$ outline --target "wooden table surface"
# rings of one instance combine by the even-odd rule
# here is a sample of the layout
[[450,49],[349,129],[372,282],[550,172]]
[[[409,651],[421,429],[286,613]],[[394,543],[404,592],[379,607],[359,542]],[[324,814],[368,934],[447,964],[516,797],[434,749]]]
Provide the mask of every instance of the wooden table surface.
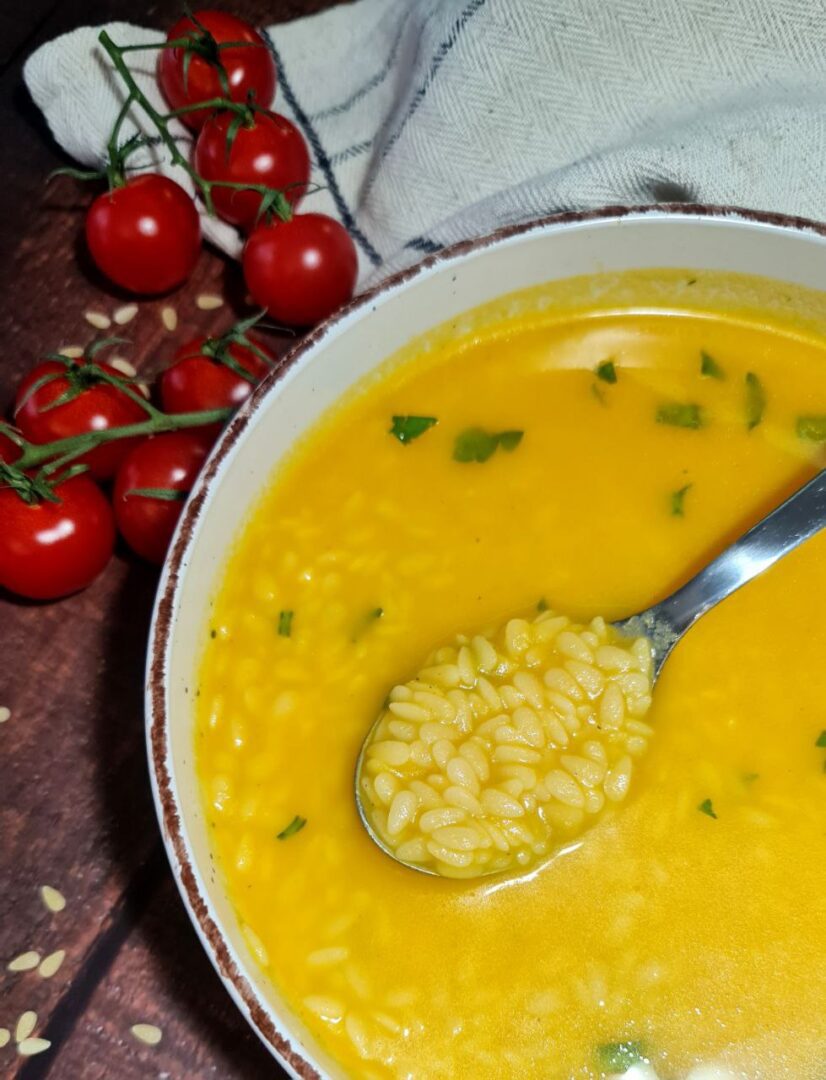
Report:
[[[0,704],[12,712],[0,729],[0,1026],[13,1030],[24,1009],[37,1012],[36,1034],[52,1041],[50,1050],[27,1059],[18,1056],[13,1041],[0,1050],[0,1077],[34,1078],[250,1078],[284,1076],[245,1024],[202,951],[175,888],[162,846],[151,800],[144,747],[142,689],[145,644],[157,572],[120,550],[105,574],[87,591],[57,604],[22,604],[0,593]],[[43,352],[70,344],[86,344],[95,334],[82,315],[88,309],[111,311],[125,301],[90,272],[80,245],[84,207],[92,196],[67,179],[44,186],[48,172],[65,161],[30,102],[21,79],[22,62],[38,44],[76,26],[125,18],[166,29],[182,10],[179,0],[162,0],[137,6],[127,0],[8,0],[0,6],[0,104],[3,180],[0,219],[0,409],[9,406],[17,380]],[[140,368],[150,370],[168,360],[175,341],[232,322],[230,309],[201,313],[194,298],[203,291],[240,295],[238,269],[206,251],[191,281],[169,299],[144,303],[127,329],[134,345],[123,352]],[[221,5],[262,24],[286,20],[327,6],[324,0],[235,0]],[[31,948],[44,955],[65,948],[66,960],[53,978],[6,971],[8,960]],[[136,1041],[129,1028],[142,1021],[162,1028],[162,1043],[151,1048]],[[66,910],[52,915],[40,900],[40,886],[53,885],[66,896]],[[178,335],[163,330],[158,312],[165,303],[173,303],[181,318]]]

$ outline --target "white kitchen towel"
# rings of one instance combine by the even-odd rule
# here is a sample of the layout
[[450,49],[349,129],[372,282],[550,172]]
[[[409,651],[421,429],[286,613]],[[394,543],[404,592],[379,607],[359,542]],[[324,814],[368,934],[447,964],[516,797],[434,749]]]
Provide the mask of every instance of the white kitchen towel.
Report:
[[[557,210],[660,201],[717,202],[826,219],[826,0],[456,0],[361,0],[264,31],[280,68],[275,107],[297,123],[311,147],[315,178],[326,190],[307,197],[303,206],[334,214],[350,229],[359,250],[362,285],[457,240]],[[82,28],[42,46],[27,62],[24,79],[59,143],[80,163],[100,163],[121,93],[95,40],[99,28]],[[143,89],[161,103],[153,78],[156,53],[129,54]],[[240,238],[231,228],[213,220],[204,226],[209,238],[232,255],[240,253]],[[108,30],[118,43],[160,40],[158,31],[114,23]]]

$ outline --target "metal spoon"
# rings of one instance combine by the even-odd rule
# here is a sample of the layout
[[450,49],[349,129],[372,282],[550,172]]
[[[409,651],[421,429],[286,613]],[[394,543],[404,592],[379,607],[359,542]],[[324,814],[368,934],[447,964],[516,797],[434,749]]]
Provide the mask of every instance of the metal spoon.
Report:
[[653,652],[653,677],[655,682],[673,648],[700,617],[826,526],[826,469],[793,494],[783,503],[744,534],[671,596],[643,612],[612,624],[626,635],[645,636],[651,641]]
[[[826,526],[826,470],[823,470],[742,536],[673,594],[645,611],[614,623],[615,629],[628,636],[649,638],[653,653],[653,678],[655,682],[674,647],[700,617]],[[357,759],[355,773],[355,794],[357,809],[363,825],[374,842],[388,855],[411,869],[430,874],[436,873],[428,867],[401,861],[372,828],[361,799],[361,774],[366,750],[378,722],[378,718],[368,731]]]

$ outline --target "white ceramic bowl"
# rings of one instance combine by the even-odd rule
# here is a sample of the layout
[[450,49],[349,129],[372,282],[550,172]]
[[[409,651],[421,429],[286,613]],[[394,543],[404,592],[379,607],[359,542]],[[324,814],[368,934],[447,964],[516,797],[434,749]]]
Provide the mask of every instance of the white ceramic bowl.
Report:
[[826,229],[812,222],[723,208],[658,207],[561,215],[461,245],[431,258],[358,299],[300,343],[278,370],[269,376],[228,427],[186,506],[161,580],[151,632],[147,678],[147,739],[155,800],[166,847],[180,891],[203,945],[233,998],[269,1049],[295,1077],[342,1076],[278,994],[252,958],[209,855],[209,839],[200,800],[193,748],[193,689],[208,612],[209,596],[221,574],[238,528],[281,458],[298,438],[342,393],[410,339],[501,294],[568,277],[602,271],[670,267],[755,274],[813,288],[826,288]]

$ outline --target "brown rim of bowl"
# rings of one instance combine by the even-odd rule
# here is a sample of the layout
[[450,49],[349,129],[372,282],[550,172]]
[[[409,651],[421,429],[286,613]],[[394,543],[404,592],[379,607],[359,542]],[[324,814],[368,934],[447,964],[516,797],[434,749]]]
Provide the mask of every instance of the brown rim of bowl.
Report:
[[208,904],[200,892],[186,846],[166,760],[168,723],[165,699],[165,658],[181,564],[216,473],[268,393],[279,382],[285,371],[326,337],[337,324],[357,310],[367,307],[381,294],[411,280],[436,265],[514,237],[556,225],[623,218],[634,215],[667,214],[705,218],[735,218],[794,231],[808,231],[826,237],[826,224],[800,217],[731,206],[684,203],[665,203],[636,206],[614,205],[592,210],[563,212],[524,223],[504,227],[479,238],[460,241],[395,274],[361,294],[300,340],[262,381],[228,425],[188,500],[161,578],[150,633],[147,670],[148,728],[150,766],[156,785],[156,806],[171,866],[179,888],[220,976],[229,983],[245,1008],[250,1022],[266,1046],[303,1080],[322,1080],[319,1074],[281,1032],[230,955],[222,933],[209,914]]

